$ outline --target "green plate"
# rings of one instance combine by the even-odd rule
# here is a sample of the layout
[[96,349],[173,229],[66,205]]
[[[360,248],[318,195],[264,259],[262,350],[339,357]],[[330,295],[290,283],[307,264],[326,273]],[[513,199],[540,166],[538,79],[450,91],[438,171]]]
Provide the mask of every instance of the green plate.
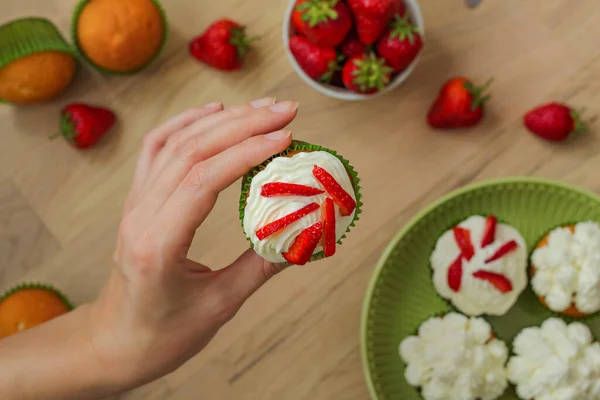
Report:
[[[372,398],[380,400],[416,400],[421,398],[417,390],[408,384],[404,377],[405,367],[399,355],[399,345],[403,339],[415,333],[422,322],[432,316],[450,311],[451,307],[437,295],[431,280],[432,275],[429,258],[437,239],[442,233],[469,216],[477,214],[494,214],[503,222],[510,224],[522,233],[530,251],[548,231],[558,226],[584,220],[600,221],[600,199],[597,195],[556,182],[530,178],[511,178],[484,182],[469,186],[449,194],[425,209],[401,230],[391,242],[378,263],[368,288],[362,315],[361,340],[364,371]],[[537,325],[554,314],[544,308],[529,288],[520,296],[517,303],[505,316],[486,318],[491,324],[496,334],[510,346],[517,333],[525,327]],[[600,337],[600,321],[586,320],[596,337]],[[501,399],[506,400],[518,399],[511,387]]]

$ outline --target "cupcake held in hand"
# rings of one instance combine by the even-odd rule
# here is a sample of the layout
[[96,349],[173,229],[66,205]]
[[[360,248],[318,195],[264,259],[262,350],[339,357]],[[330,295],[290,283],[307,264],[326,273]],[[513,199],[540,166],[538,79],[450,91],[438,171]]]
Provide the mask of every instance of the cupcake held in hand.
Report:
[[102,71],[112,73],[130,73],[140,70],[149,64],[157,57],[165,42],[167,33],[167,25],[166,18],[157,0],[82,0],[75,12],[73,19],[73,30],[74,40],[79,50],[90,63]]
[[431,264],[433,271],[433,280],[435,288],[441,297],[448,300],[460,311],[472,317],[484,314],[500,316],[506,314],[515,303],[527,285],[527,252],[525,240],[516,229],[508,225],[498,223],[495,216],[484,217],[472,216],[445,233],[439,238],[431,257]]
[[266,260],[277,263],[285,262],[301,265],[313,260],[334,255],[338,244],[358,218],[361,205],[357,174],[347,161],[333,151],[303,142],[294,141],[287,150],[255,168],[244,177],[240,202],[240,215],[246,235],[257,253]]
[[0,27],[0,100],[15,105],[37,104],[50,100],[62,93],[72,81],[76,73],[77,63],[73,51],[53,24],[48,20],[37,18],[25,18],[10,22]]
[[600,226],[594,222],[582,222],[575,225],[558,228],[552,231],[542,239],[533,253],[530,271],[532,276],[531,284],[534,291],[542,303],[549,309],[562,315],[574,318],[582,318],[587,317],[600,311]]

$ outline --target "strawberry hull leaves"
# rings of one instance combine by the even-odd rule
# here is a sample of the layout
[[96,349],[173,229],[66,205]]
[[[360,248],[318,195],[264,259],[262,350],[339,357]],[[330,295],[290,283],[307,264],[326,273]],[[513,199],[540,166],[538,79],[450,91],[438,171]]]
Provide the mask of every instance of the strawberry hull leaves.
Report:
[[389,83],[393,69],[387,65],[385,59],[378,57],[373,53],[353,57],[347,60],[343,70],[343,81],[346,88],[358,93],[371,94],[383,90]]

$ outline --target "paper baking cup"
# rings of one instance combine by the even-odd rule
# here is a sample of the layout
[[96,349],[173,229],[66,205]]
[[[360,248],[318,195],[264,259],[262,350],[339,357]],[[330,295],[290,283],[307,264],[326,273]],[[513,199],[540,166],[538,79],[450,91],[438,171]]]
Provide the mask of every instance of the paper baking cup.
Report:
[[[14,20],[0,26],[0,69],[18,59],[40,52],[53,51],[64,52],[71,55],[77,60],[75,51],[65,40],[58,30],[49,20],[41,18],[23,18]],[[0,102],[7,102],[0,99]]]
[[[352,180],[357,204],[353,220],[346,231],[347,234],[360,218],[362,211],[361,193],[360,180],[357,173],[347,160],[334,151],[320,146],[300,141],[293,140],[289,147],[284,151],[270,158],[266,161],[250,171],[243,177],[239,206],[239,216],[243,228],[244,212],[248,195],[253,177],[261,171],[274,159],[278,157],[286,157],[292,152],[304,152],[325,151],[335,156],[341,161]],[[324,257],[323,251],[313,254],[310,261],[314,261]],[[341,245],[343,239],[347,236],[344,234],[337,243]],[[254,246],[247,234],[246,237],[252,248]]]
[[[472,215],[495,214],[500,220],[518,229],[525,239],[530,253],[543,235],[554,227],[570,222],[588,220],[600,222],[600,196],[553,181],[529,178],[510,178],[489,181],[469,186],[449,194],[422,211],[399,232],[386,249],[377,266],[369,285],[364,304],[361,329],[361,344],[364,369],[372,398],[380,400],[415,400],[420,398],[419,391],[407,383],[404,377],[405,367],[399,355],[399,345],[404,338],[413,334],[422,322],[432,316],[454,311],[446,302],[438,296],[432,283],[429,259],[438,237],[456,223]],[[555,315],[543,307],[531,290],[525,290],[515,305],[504,317],[485,317],[499,337],[510,344],[518,332],[527,327],[541,324],[546,319]],[[581,321],[587,323],[596,337],[600,335],[600,324],[595,321]],[[508,391],[501,399],[518,399],[513,391]]]
[[22,283],[10,289],[3,293],[0,297],[0,302],[1,302],[8,297],[20,291],[30,289],[39,289],[55,293],[68,308],[69,310],[73,310],[75,308],[72,302],[60,291],[51,285],[39,283]]
[[90,59],[89,59],[81,48],[78,41],[77,28],[79,18],[81,13],[85,7],[91,0],[82,0],[76,5],[71,22],[71,34],[73,42],[80,57],[90,64],[93,68],[106,75],[128,75],[136,73],[144,69],[153,63],[161,54],[168,39],[169,27],[167,16],[163,6],[158,0],[151,0],[157,7],[162,17],[164,28],[162,42],[155,55],[145,64],[135,70],[127,71],[112,71],[96,64]]

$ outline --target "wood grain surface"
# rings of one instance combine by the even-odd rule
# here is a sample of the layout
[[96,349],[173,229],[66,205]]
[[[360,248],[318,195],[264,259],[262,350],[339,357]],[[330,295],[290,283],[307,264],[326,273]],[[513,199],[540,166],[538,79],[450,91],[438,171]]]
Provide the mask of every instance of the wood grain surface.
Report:
[[[348,103],[329,99],[310,89],[292,70],[282,49],[281,28],[286,0],[245,1],[235,0],[209,1],[164,0],[171,25],[171,36],[163,56],[150,68],[132,77],[103,77],[85,67],[68,93],[50,104],[20,109],[0,106],[0,290],[22,280],[39,280],[57,285],[78,303],[95,299],[109,270],[122,203],[130,185],[135,159],[144,132],[188,107],[222,99],[227,106],[267,95],[300,101],[300,114],[291,126],[296,138],[336,149],[353,163],[364,183],[364,216],[334,258],[303,267],[291,268],[273,279],[251,299],[205,351],[171,375],[118,398],[130,400],[207,399],[363,400],[369,398],[360,362],[359,333],[361,306],[370,275],[388,240],[421,208],[445,193],[468,183],[493,177],[523,175],[555,178],[600,192],[600,145],[595,123],[600,107],[600,5],[598,0],[484,0],[477,9],[467,8],[463,0],[428,0],[421,2],[427,31],[422,61],[406,83],[390,94],[368,102]],[[476,129],[451,133],[431,131],[424,122],[425,114],[441,83],[452,75],[465,75],[480,83],[492,75],[495,79],[486,119]],[[187,41],[221,15],[247,23],[249,32],[262,37],[243,71],[226,74],[207,68],[188,56]],[[213,213],[197,235],[191,257],[214,267],[225,266],[248,247],[237,218],[238,184],[223,192]],[[119,112],[120,124],[100,146],[83,154],[61,141],[46,138],[58,129],[59,108],[73,99],[107,106]],[[566,101],[577,107],[587,107],[585,117],[592,121],[590,132],[563,146],[544,143],[528,134],[522,126],[522,114],[529,108],[550,99]],[[1,0],[0,23],[22,16],[46,16],[68,33],[73,0]]]

